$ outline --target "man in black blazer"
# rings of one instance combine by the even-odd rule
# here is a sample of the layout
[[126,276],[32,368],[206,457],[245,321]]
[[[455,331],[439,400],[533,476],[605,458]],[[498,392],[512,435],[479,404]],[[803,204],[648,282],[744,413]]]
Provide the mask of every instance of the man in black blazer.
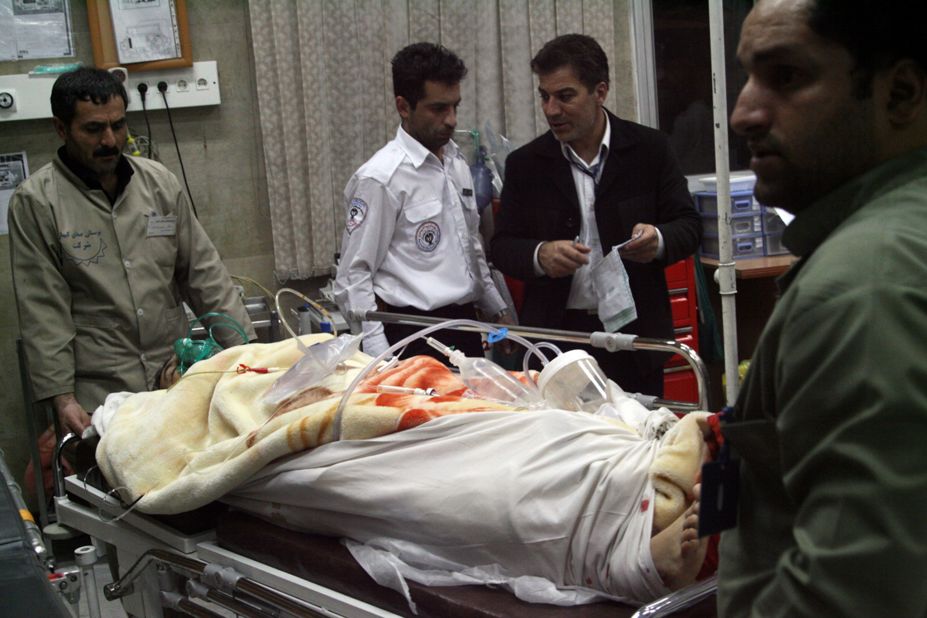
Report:
[[[524,325],[582,331],[605,330],[597,312],[598,300],[590,268],[610,252],[612,246],[633,239],[619,251],[627,275],[638,317],[620,331],[660,339],[674,339],[664,267],[694,253],[701,239],[702,225],[687,189],[687,183],[663,133],[616,117],[603,108],[609,87],[607,56],[594,39],[581,34],[562,35],[544,45],[532,61],[532,69],[538,76],[542,107],[551,130],[508,156],[501,211],[491,246],[492,261],[502,272],[525,282],[525,297],[519,320]],[[645,352],[610,353],[587,348],[596,358],[606,374],[627,391],[662,396],[664,354]]]

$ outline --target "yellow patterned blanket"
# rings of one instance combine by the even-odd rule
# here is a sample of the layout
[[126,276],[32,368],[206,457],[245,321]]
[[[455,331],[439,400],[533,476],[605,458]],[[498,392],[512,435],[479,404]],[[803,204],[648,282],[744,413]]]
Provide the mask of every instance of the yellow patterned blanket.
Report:
[[[193,366],[177,384],[167,390],[133,394],[122,404],[107,425],[97,452],[97,461],[106,479],[127,503],[137,502],[137,510],[158,515],[189,511],[220,498],[276,459],[333,441],[332,424],[342,393],[359,371],[373,359],[359,351],[320,383],[277,405],[263,402],[264,395],[279,377],[303,355],[294,340],[266,344],[250,344],[228,349]],[[458,413],[508,409],[503,404],[464,397],[465,385],[441,364],[427,357],[413,357],[362,382],[343,411],[341,439],[349,440],[372,438],[415,427],[435,417]],[[673,520],[684,508],[702,459],[703,443],[694,416],[677,423],[665,439],[650,471],[657,493],[656,523]],[[438,396],[377,393],[377,384],[436,389]],[[328,340],[331,335],[310,335],[300,338],[307,346]]]

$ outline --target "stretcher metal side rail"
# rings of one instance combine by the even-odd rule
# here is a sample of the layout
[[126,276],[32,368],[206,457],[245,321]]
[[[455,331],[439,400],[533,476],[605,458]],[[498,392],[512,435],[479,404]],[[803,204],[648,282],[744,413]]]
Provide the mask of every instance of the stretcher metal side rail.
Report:
[[[528,339],[574,343],[589,345],[612,352],[625,351],[644,351],[667,352],[682,356],[693,371],[696,378],[698,390],[698,402],[688,402],[669,400],[643,394],[629,394],[649,408],[663,407],[682,412],[701,410],[708,410],[707,394],[708,370],[701,358],[691,347],[678,341],[640,337],[635,335],[597,331],[592,333],[524,326],[486,323],[496,328],[504,328],[512,333]],[[373,321],[418,327],[439,324],[447,320],[439,318],[387,312],[371,311],[364,316],[365,321]],[[479,328],[463,325],[453,329],[471,332],[481,332]]]
[[186,584],[187,597],[171,592],[162,592],[162,598],[166,606],[185,612],[204,610],[202,606],[194,604],[190,607],[190,599],[197,598],[205,600],[230,610],[241,616],[261,618],[278,615],[281,611],[289,615],[317,618],[327,616],[316,607],[242,575],[230,567],[225,567],[163,549],[151,549],[138,559],[134,565],[118,580],[104,586],[104,595],[111,602],[131,592],[131,582],[153,562],[163,564],[176,571],[182,571],[193,577]]

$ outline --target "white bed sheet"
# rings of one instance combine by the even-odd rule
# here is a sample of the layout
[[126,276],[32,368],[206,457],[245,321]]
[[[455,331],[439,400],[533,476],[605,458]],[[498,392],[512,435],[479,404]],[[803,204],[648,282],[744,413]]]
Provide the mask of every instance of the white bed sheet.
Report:
[[442,417],[410,430],[372,439],[331,443],[269,465],[223,500],[288,528],[350,538],[364,546],[352,546],[352,552],[376,579],[404,592],[403,577],[434,586],[482,582],[505,585],[523,600],[570,605],[611,598],[638,604],[668,593],[654,567],[649,549],[655,493],[647,472],[661,441],[644,438],[626,426],[591,414],[550,410],[533,413],[488,412]]

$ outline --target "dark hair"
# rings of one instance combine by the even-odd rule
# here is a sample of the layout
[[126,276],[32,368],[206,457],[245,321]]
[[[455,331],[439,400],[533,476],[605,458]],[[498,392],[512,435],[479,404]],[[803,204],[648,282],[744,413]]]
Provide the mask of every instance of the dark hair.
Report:
[[443,46],[425,42],[410,44],[398,52],[391,60],[394,96],[403,96],[413,109],[424,96],[425,81],[435,81],[450,85],[459,83],[467,73],[467,69],[463,61],[455,54]]
[[808,25],[815,33],[844,47],[849,51],[855,62],[854,75],[856,82],[856,97],[867,98],[872,95],[872,81],[876,72],[889,67],[899,59],[908,58],[914,60],[923,70],[927,72],[927,46],[925,42],[924,29],[927,22],[927,4],[922,0],[813,0],[809,8]]
[[548,74],[565,66],[571,67],[579,80],[591,92],[600,82],[609,83],[608,58],[596,40],[589,36],[580,34],[566,34],[555,38],[544,45],[531,61],[531,70],[538,75]]
[[127,108],[128,104],[127,93],[122,83],[113,75],[105,70],[93,68],[83,67],[60,75],[53,85],[50,100],[53,115],[69,127],[74,116],[77,101],[91,101],[95,104],[106,104],[112,96],[120,96]]

